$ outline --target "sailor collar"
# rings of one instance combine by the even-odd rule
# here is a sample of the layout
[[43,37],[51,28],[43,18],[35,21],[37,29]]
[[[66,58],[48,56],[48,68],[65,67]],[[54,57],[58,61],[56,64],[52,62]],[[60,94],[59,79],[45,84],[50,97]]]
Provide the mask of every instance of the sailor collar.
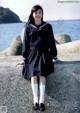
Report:
[[38,27],[32,24],[29,25],[33,28],[30,33],[29,36],[33,34],[35,32],[36,32],[40,31],[43,27],[47,25],[47,23],[45,23],[41,25],[39,26],[41,27],[37,28]]
[[[38,27],[39,30],[43,28],[43,27],[47,25],[47,23],[43,23],[45,24],[40,25],[39,29]],[[37,29],[37,26],[36,25],[30,24],[30,26],[36,29]]]

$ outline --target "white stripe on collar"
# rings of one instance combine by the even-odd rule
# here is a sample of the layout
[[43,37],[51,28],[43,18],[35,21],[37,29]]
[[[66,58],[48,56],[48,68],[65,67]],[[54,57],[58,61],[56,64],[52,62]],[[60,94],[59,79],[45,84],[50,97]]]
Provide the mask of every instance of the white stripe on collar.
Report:
[[[42,25],[38,28],[40,29],[46,25],[48,24],[46,23]],[[32,27],[37,28],[35,25],[31,24],[30,24]]]
[[[46,24],[41,25],[38,30],[42,30],[40,29],[48,24],[49,23],[44,23]],[[32,27],[37,29],[37,27],[35,25],[31,24],[30,24]],[[33,31],[29,34],[29,36],[32,35]]]
[[30,24],[32,27],[37,28],[35,25],[31,24]]

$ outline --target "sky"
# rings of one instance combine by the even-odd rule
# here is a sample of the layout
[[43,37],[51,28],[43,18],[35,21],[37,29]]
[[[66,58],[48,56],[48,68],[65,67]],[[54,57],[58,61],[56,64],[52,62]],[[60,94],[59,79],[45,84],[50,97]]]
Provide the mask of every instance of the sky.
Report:
[[[80,9],[80,0],[5,0],[0,0],[0,6],[4,7],[5,8],[10,8],[10,10],[11,10],[19,16],[22,21],[27,21],[29,15],[33,6],[37,4],[41,5],[43,7],[44,13],[44,20],[58,20],[73,19],[80,19],[80,11],[79,13]],[[65,2],[63,1],[73,1],[71,2]],[[62,3],[61,1],[62,1],[64,2]],[[73,2],[76,1],[78,2]]]

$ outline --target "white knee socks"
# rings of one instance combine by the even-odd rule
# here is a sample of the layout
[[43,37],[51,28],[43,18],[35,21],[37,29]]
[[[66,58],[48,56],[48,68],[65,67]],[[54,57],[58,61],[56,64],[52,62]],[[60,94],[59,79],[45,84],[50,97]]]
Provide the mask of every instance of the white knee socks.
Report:
[[40,96],[39,103],[44,103],[45,90],[45,85],[41,83],[40,86]]
[[[38,104],[38,84],[31,84],[32,90],[33,95],[34,103],[37,102]],[[39,103],[44,103],[44,99],[45,91],[45,85],[41,83],[40,86],[40,94]]]
[[34,102],[34,103],[37,102],[38,104],[38,84],[31,84],[33,94]]

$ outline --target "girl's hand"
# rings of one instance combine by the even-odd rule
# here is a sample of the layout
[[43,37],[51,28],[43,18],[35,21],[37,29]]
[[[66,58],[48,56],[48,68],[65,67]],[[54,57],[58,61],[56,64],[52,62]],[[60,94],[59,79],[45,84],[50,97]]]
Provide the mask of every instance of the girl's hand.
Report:
[[18,61],[17,65],[23,65],[24,64],[24,60],[23,60],[19,62]]
[[61,60],[56,57],[56,58],[53,59],[53,61],[58,62],[63,62]]

